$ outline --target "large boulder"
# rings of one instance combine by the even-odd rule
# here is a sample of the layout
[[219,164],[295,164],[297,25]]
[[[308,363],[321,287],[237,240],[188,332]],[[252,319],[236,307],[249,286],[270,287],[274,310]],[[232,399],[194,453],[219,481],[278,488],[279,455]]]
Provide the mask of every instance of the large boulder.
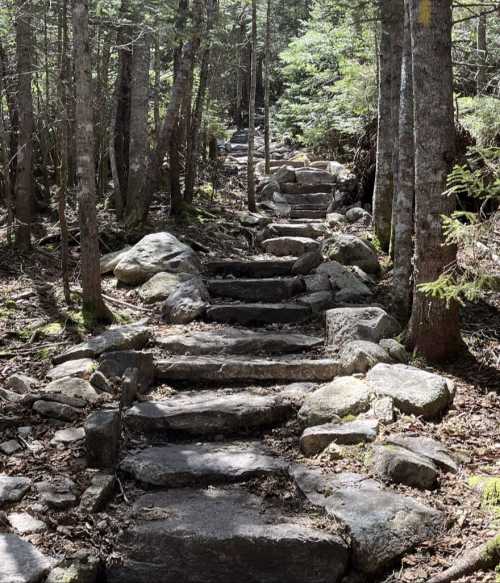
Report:
[[377,342],[383,338],[387,338],[395,336],[400,332],[400,326],[398,322],[381,308],[377,307],[343,307],[329,310],[326,314],[326,319],[327,345],[334,348],[340,348],[346,343],[352,340],[365,340],[373,342]]
[[371,299],[373,294],[366,284],[354,273],[346,267],[335,261],[321,264],[316,270],[316,274],[328,277],[331,287],[335,292],[335,299],[337,303],[363,303]]
[[333,381],[320,387],[315,391],[307,395],[298,414],[299,419],[303,425],[310,426],[332,422],[349,415],[356,415],[369,409],[373,389],[365,382],[354,377],[338,377]]
[[193,278],[181,284],[167,299],[163,306],[163,316],[168,322],[176,324],[186,324],[191,322],[203,314],[208,306],[210,297],[208,291],[200,277],[194,277]]
[[296,169],[295,174],[296,180],[299,184],[307,186],[320,186],[333,185],[335,182],[335,177],[327,171],[319,169],[313,168],[307,167],[309,168],[300,168]]
[[449,381],[440,375],[402,364],[396,364],[392,365],[380,363],[370,370],[367,375],[366,380],[377,394],[393,397],[396,406],[403,412],[427,418],[433,418],[440,414],[450,405],[452,398]]
[[336,233],[323,243],[322,251],[325,258],[329,260],[334,260],[346,265],[355,265],[359,267],[367,273],[379,273],[380,267],[378,257],[375,251],[367,242],[360,238],[349,234]]
[[146,303],[153,303],[165,300],[174,292],[176,291],[181,284],[193,278],[193,274],[189,273],[170,273],[162,272],[155,275],[141,286],[138,291],[140,298]]
[[198,273],[201,269],[201,263],[195,252],[188,246],[181,242],[173,235],[167,232],[161,232],[148,235],[144,237],[124,255],[114,269],[114,273],[118,280],[129,285],[137,285],[146,281],[155,274],[161,272],[184,273]]

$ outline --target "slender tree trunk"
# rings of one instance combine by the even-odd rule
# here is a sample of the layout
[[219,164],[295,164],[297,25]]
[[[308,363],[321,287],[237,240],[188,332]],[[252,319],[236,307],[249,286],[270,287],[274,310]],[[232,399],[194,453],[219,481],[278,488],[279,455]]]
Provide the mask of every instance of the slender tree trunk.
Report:
[[431,361],[439,361],[451,357],[461,346],[457,303],[446,306],[446,301],[425,295],[419,291],[418,285],[436,280],[456,259],[456,247],[445,245],[442,228],[442,215],[448,215],[453,211],[455,204],[453,197],[443,196],[446,186],[446,179],[455,157],[455,130],[454,125],[451,44],[452,13],[450,1],[430,2],[426,0],[411,0],[411,27],[413,54],[413,71],[415,142],[415,289],[408,336],[408,346]]
[[112,318],[103,300],[101,290],[100,258],[98,238],[96,202],[94,135],[92,108],[91,66],[88,27],[88,0],[73,0],[73,27],[74,61],[76,92],[76,114],[77,174],[79,190],[78,198],[80,231],[82,296],[83,302],[82,310],[88,322],[108,321]]
[[154,95],[153,104],[154,126],[154,135],[157,142],[160,128],[160,98],[161,76],[160,34],[158,31],[154,36],[154,58],[153,62],[154,76]]
[[270,175],[270,62],[271,40],[271,8],[272,0],[267,0],[266,15],[265,55],[264,70],[265,77],[264,98],[264,135],[265,157],[265,171],[266,175]]
[[394,168],[397,157],[397,128],[399,116],[399,98],[403,11],[403,0],[380,0],[381,28],[381,33],[379,67],[379,88],[376,174],[373,201],[374,229],[382,248],[387,251],[390,244],[391,232],[392,207],[395,184]]
[[10,178],[9,147],[8,132],[6,128],[3,107],[3,77],[0,73],[0,144],[1,160],[3,172],[4,200],[7,213],[7,244],[12,245],[12,239],[13,213],[12,196],[12,187]]
[[16,39],[18,87],[17,94],[17,107],[19,114],[19,134],[15,191],[15,211],[16,215],[15,232],[15,239],[16,247],[21,251],[27,251],[31,245],[31,230],[33,195],[32,169],[33,149],[33,109],[31,83],[32,79],[32,62],[33,46],[31,28],[31,0],[17,0]]
[[251,46],[251,75],[250,88],[249,111],[248,167],[247,170],[247,189],[248,209],[252,212],[256,212],[255,189],[255,175],[254,158],[255,136],[255,114],[257,58],[256,50],[257,36],[257,29],[256,0],[252,0],[252,23]]
[[487,26],[486,15],[482,15],[478,18],[477,25],[477,53],[478,67],[476,79],[477,95],[481,95],[484,91],[487,85],[487,72],[486,68],[487,60]]
[[148,113],[149,91],[150,41],[148,32],[143,32],[133,45],[130,114],[129,169],[128,174],[127,205],[125,213],[127,224],[137,224],[141,222],[144,203],[141,199],[144,183],[146,179],[146,170],[148,155]]
[[413,216],[414,196],[414,145],[413,122],[412,56],[410,22],[409,15],[409,0],[405,0],[404,40],[402,62],[400,104],[399,129],[399,143],[398,150],[399,154],[398,175],[394,217],[394,260],[393,283],[393,302],[396,314],[404,321],[409,320],[412,285],[413,234],[414,230]]

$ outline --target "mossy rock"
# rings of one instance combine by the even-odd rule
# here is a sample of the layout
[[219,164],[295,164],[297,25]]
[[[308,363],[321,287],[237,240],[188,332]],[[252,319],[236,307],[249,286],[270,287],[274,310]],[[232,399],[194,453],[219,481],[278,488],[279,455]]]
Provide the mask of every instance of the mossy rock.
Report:
[[498,516],[500,516],[500,476],[473,476],[469,478],[468,482],[471,487],[477,490],[481,493],[481,499],[483,507],[493,511]]

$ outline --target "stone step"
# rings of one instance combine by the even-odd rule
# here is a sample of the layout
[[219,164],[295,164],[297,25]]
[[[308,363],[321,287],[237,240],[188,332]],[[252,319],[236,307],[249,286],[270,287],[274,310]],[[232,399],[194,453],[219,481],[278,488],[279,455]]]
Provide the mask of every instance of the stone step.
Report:
[[291,275],[291,270],[296,260],[257,260],[251,261],[229,260],[219,260],[205,263],[205,269],[209,275],[232,276],[236,277],[259,278],[275,277]]
[[112,562],[107,567],[107,583],[149,583],[156,580],[165,583],[234,583],[241,580],[250,583],[338,583],[347,569],[349,554],[348,545],[339,535],[317,528],[314,520],[303,513],[284,511],[282,506],[254,495],[239,487],[225,488],[212,488],[207,490],[181,489],[145,494],[134,503],[130,527],[124,531],[116,550],[124,562]]
[[306,202],[302,203],[291,204],[290,207],[291,212],[296,211],[320,211],[327,210],[329,204],[312,202]]
[[305,285],[302,279],[298,277],[291,278],[240,279],[212,279],[207,282],[208,290],[212,296],[219,297],[229,298],[251,302],[263,301],[264,302],[278,302],[283,300],[287,300],[301,293],[305,290]]
[[243,442],[239,443],[171,444],[147,448],[129,453],[120,464],[120,470],[132,476],[139,482],[154,486],[173,488],[194,485],[208,485],[248,481],[253,478],[274,475],[286,475],[287,465],[285,461],[272,455],[257,442]]
[[167,381],[188,382],[192,384],[207,382],[217,382],[221,385],[234,382],[271,381],[309,382],[330,381],[334,378],[339,370],[339,364],[337,360],[328,358],[320,359],[305,359],[300,356],[294,357],[287,357],[271,359],[255,359],[232,357],[187,357],[179,356],[157,360],[155,364],[156,378],[160,381]]
[[285,332],[259,331],[226,327],[222,329],[219,327],[212,331],[188,332],[184,334],[168,334],[156,336],[155,343],[170,354],[212,355],[221,354],[254,354],[263,353],[267,355],[271,354],[298,353],[323,345],[323,338]]
[[291,219],[296,219],[300,220],[305,219],[312,219],[323,220],[326,218],[327,210],[291,210],[288,216]]
[[320,193],[328,193],[331,199],[332,186],[328,185],[321,189],[318,185],[309,185],[299,184],[298,182],[280,183],[280,191],[285,195],[300,195]]
[[266,230],[269,234],[269,237],[294,236],[313,238],[315,239],[323,236],[327,233],[327,229],[324,223],[272,223],[268,225]]
[[321,243],[309,237],[285,236],[280,237],[274,237],[263,241],[261,245],[266,252],[272,254],[279,256],[300,256],[307,252],[319,249]]
[[297,383],[286,386],[278,392],[261,389],[235,391],[230,389],[183,391],[163,400],[138,402],[128,409],[123,417],[129,430],[139,433],[159,433],[180,435],[204,436],[244,434],[255,430],[279,425],[295,414],[295,407],[303,401],[306,394],[318,386],[313,383]]
[[251,324],[258,325],[277,323],[298,323],[306,321],[310,318],[312,313],[309,307],[304,306],[292,303],[236,303],[232,304],[220,304],[210,306],[206,311],[206,316],[207,320],[217,322],[247,325]]
[[287,193],[275,195],[273,196],[280,199],[275,201],[278,202],[283,201],[286,203],[291,205],[316,204],[324,206],[328,206],[332,200],[332,194],[328,192],[316,192],[312,193],[292,193],[294,194]]

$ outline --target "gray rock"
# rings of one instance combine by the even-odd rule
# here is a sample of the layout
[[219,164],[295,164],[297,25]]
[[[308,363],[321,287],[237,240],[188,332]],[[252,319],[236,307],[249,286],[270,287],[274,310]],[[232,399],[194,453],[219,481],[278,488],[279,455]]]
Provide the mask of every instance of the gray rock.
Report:
[[104,392],[112,394],[113,390],[112,385],[106,377],[101,371],[97,370],[90,376],[89,381],[92,386],[99,392]]
[[298,353],[320,346],[323,342],[322,338],[277,331],[257,331],[233,328],[228,328],[197,332],[187,332],[183,334],[169,334],[156,337],[155,342],[162,349],[173,354],[211,355],[222,354],[257,354],[261,352],[265,354],[280,354],[297,352]]
[[258,197],[259,201],[264,201],[271,200],[275,192],[280,192],[280,184],[275,180],[271,179],[264,184],[258,193]]
[[38,492],[41,502],[51,508],[57,510],[64,510],[73,507],[77,504],[78,500],[75,494],[76,488],[76,484],[70,479],[62,477],[55,477],[48,481],[44,481],[36,483],[35,486]]
[[329,227],[335,228],[347,224],[347,220],[345,216],[343,214],[336,212],[332,212],[334,213],[328,213],[326,217],[326,221]]
[[277,182],[280,185],[284,183],[291,183],[296,181],[295,168],[291,166],[282,166],[276,170],[273,174],[273,180]]
[[85,440],[85,431],[83,427],[73,427],[56,431],[50,443],[55,446],[60,445],[65,446],[72,445],[81,441]]
[[335,161],[330,161],[325,169],[334,176],[337,187],[342,190],[348,192],[355,192],[357,185],[357,179],[355,175],[344,165],[340,163]]
[[20,444],[17,440],[13,439],[0,443],[0,451],[6,455],[10,455],[14,454],[22,449],[22,448]]
[[80,512],[91,513],[95,513],[101,511],[102,509],[113,494],[115,483],[115,475],[99,472],[92,477],[91,483],[82,495],[79,506]]
[[70,360],[85,358],[94,358],[105,352],[118,351],[134,349],[139,350],[143,348],[151,338],[151,331],[144,325],[139,323],[110,328],[100,335],[92,337],[85,342],[75,346],[60,355],[53,358],[56,364]]
[[100,270],[101,274],[105,274],[113,272],[117,265],[130,249],[131,247],[128,245],[123,248],[123,249],[116,251],[108,253],[102,256],[100,260]]
[[244,226],[249,227],[263,227],[271,222],[270,218],[261,214],[245,211],[244,211],[237,214],[239,222]]
[[56,402],[39,400],[33,404],[33,410],[44,417],[52,418],[64,421],[74,421],[79,418],[81,411],[71,406]]
[[374,471],[382,479],[422,489],[430,489],[434,488],[437,482],[438,472],[437,467],[429,459],[418,455],[402,447],[394,445],[380,445],[373,448],[373,458],[372,463]]
[[53,561],[44,555],[35,547],[30,543],[13,534],[4,533],[0,533],[0,583],[36,583],[42,580],[52,566]]
[[331,308],[335,305],[335,299],[332,291],[320,291],[312,293],[303,295],[297,298],[297,303],[301,305],[308,306],[311,310],[313,314],[317,314],[327,310]]
[[321,264],[318,268],[317,273],[320,277],[324,276],[328,277],[331,287],[336,293],[335,298],[338,303],[361,303],[370,300],[372,296],[371,290],[352,272],[346,267],[335,261]]
[[397,335],[400,331],[400,324],[380,307],[346,307],[329,310],[326,314],[326,319],[327,345],[336,348],[340,348],[346,343],[352,340],[364,340],[373,342],[377,342],[384,337],[389,337]]
[[373,248],[365,241],[353,235],[337,233],[333,235],[323,243],[322,251],[325,258],[337,261],[345,265],[356,265],[368,273],[379,273],[380,267],[378,257]]
[[80,399],[88,403],[95,403],[98,399],[98,395],[96,391],[89,382],[81,378],[67,377],[63,377],[53,381],[44,387],[43,393],[54,394],[60,394],[67,397]]
[[338,377],[334,381],[324,385],[306,397],[298,415],[301,422],[307,426],[317,425],[337,420],[348,415],[356,415],[368,410],[370,406],[370,400],[373,390],[367,383],[354,377]]
[[297,259],[292,268],[292,273],[298,275],[306,275],[308,274],[322,263],[322,256],[320,250],[312,251],[306,253]]
[[369,371],[366,379],[376,394],[393,397],[396,407],[405,413],[417,415],[426,418],[431,418],[440,414],[448,407],[452,400],[447,380],[442,376],[402,364],[391,365],[385,364],[379,364]]
[[88,380],[95,369],[97,365],[95,360],[88,358],[78,359],[64,362],[49,370],[46,375],[50,380],[56,380],[68,377],[76,377]]
[[135,368],[129,368],[125,370],[122,379],[120,389],[120,406],[123,408],[127,408],[135,401],[139,391],[139,371]]
[[163,272],[182,273],[199,273],[201,266],[199,258],[191,248],[178,240],[175,236],[167,232],[161,232],[145,236],[124,255],[114,269],[114,274],[119,281],[131,285],[137,285],[143,283],[157,273]]
[[306,237],[289,237],[276,237],[263,241],[262,246],[267,253],[273,254],[279,256],[300,256],[310,251],[314,251],[319,249],[320,245],[316,240]]
[[25,400],[28,395],[19,394],[19,393],[8,390],[0,387],[0,400],[8,401],[14,403],[20,403],[25,402]]
[[42,532],[48,529],[45,522],[37,519],[25,512],[20,513],[12,513],[8,514],[7,518],[11,526],[17,533],[22,535]]
[[304,277],[304,281],[307,293],[314,293],[323,291],[327,291],[331,292],[332,290],[329,277],[323,273],[313,273]]
[[106,378],[116,382],[121,380],[127,369],[131,368],[137,370],[138,374],[138,388],[141,393],[145,392],[153,382],[154,378],[154,361],[153,354],[149,352],[135,351],[119,351],[107,353],[101,356],[99,363],[99,370]]
[[237,392],[219,391],[199,391],[191,393],[182,393],[161,401],[147,401],[135,404],[125,414],[124,421],[129,428],[140,433],[156,432],[195,435],[212,435],[242,433],[262,428],[280,424],[293,415],[295,402],[291,393],[264,395],[248,391]]
[[137,520],[122,538],[119,552],[125,559],[122,565],[109,565],[107,571],[108,583],[149,583],[156,580],[165,583],[176,583],[183,581],[210,583],[233,583],[237,581],[276,583],[339,583],[348,563],[348,547],[341,537],[325,530],[316,528],[313,520],[304,514],[286,514],[279,505],[274,505],[241,489],[222,489],[213,488],[206,490],[194,490],[186,489],[147,494],[135,502],[134,511]]
[[323,223],[271,223],[267,228],[267,232],[269,233],[269,237],[294,236],[310,238],[318,238],[325,235],[325,227]]
[[210,297],[208,291],[200,277],[195,277],[179,285],[175,291],[171,293],[162,307],[163,316],[168,322],[176,324],[186,324],[191,322],[201,316],[205,311],[209,303]]
[[373,286],[377,284],[376,278],[372,275],[367,274],[366,272],[356,265],[350,266],[351,272],[359,278],[365,285],[369,286]]
[[371,220],[371,215],[367,211],[360,207],[353,207],[346,212],[345,217],[350,223],[354,223],[362,220],[364,224],[370,224]]
[[237,323],[242,325],[255,324],[292,323],[296,323],[304,321],[310,318],[311,312],[309,308],[292,303],[230,303],[226,304],[219,304],[209,307],[206,312],[206,316],[209,321],[213,321],[227,323]]
[[390,356],[394,361],[404,364],[408,363],[410,358],[409,354],[404,346],[394,339],[389,338],[385,338],[380,340],[379,344]]
[[382,347],[375,343],[361,340],[357,340],[349,342],[341,348],[339,358],[343,374],[348,375],[358,373],[364,373],[380,362],[385,363],[391,363],[392,360],[388,354]]
[[431,460],[438,467],[445,471],[455,473],[458,471],[459,467],[457,463],[450,454],[447,448],[440,442],[431,438],[409,434],[396,434],[388,436],[385,440],[386,443],[403,447],[418,455]]
[[300,168],[295,171],[296,180],[299,184],[307,186],[321,186],[332,185],[336,182],[334,176],[327,171],[313,168]]
[[377,420],[367,420],[359,420],[343,423],[329,423],[317,426],[309,427],[305,429],[300,439],[300,447],[303,453],[307,456],[312,456],[324,450],[332,442],[342,445],[353,445],[372,441],[376,439],[379,425]]
[[319,471],[298,466],[293,471],[293,476],[300,490],[312,504],[324,508],[328,515],[338,520],[348,528],[352,543],[352,564],[361,572],[372,574],[388,566],[407,551],[422,542],[427,541],[439,533],[445,523],[441,513],[412,499],[383,488],[379,483],[360,474],[323,474]]
[[8,377],[5,382],[5,387],[10,390],[21,395],[30,393],[37,385],[38,381],[35,379],[26,375],[17,373]]
[[120,464],[120,469],[134,477],[138,481],[152,485],[172,488],[193,485],[227,483],[246,481],[258,477],[283,474],[286,469],[286,462],[270,455],[258,442],[247,442],[247,443],[179,445],[175,444],[159,447],[154,447],[128,454]]
[[95,555],[83,552],[74,557],[67,558],[62,561],[54,568],[50,572],[45,583],[97,583],[98,579],[98,574],[100,563],[99,558]]
[[296,381],[323,381],[332,379],[338,371],[338,362],[333,359],[312,359],[294,358],[256,359],[212,357],[173,357],[168,359],[163,359],[156,362],[156,376],[158,380],[167,381],[189,381],[193,383],[209,381],[216,381],[221,384],[230,382],[259,380]]
[[138,291],[140,298],[146,303],[153,303],[165,300],[173,293],[176,291],[181,284],[193,278],[193,274],[187,273],[171,273],[161,272],[156,274],[143,284]]
[[69,406],[78,409],[83,409],[88,405],[87,401],[77,397],[73,397],[62,393],[58,393],[43,391],[43,392],[30,395],[32,398],[32,403],[36,400],[49,401]]
[[8,476],[4,474],[0,474],[0,508],[4,505],[20,501],[31,487],[31,480],[27,478],[18,476]]
[[291,270],[296,260],[261,260],[249,261],[227,260],[215,261],[208,262],[205,266],[206,270],[210,275],[217,276],[228,276],[252,278],[262,278],[283,276],[287,276],[291,274]]
[[114,468],[117,463],[120,449],[121,427],[121,423],[120,412],[116,409],[102,409],[95,412],[88,417],[85,423],[85,427],[87,454],[87,460],[89,467],[98,468]]
[[372,402],[370,412],[372,416],[382,422],[389,423],[394,420],[394,400],[390,397],[376,397]]
[[209,280],[207,284],[210,295],[215,296],[236,299],[248,302],[279,302],[283,300],[287,300],[304,291],[304,284],[300,277],[289,277],[287,278],[275,278],[253,279],[242,278],[236,279],[215,279]]

